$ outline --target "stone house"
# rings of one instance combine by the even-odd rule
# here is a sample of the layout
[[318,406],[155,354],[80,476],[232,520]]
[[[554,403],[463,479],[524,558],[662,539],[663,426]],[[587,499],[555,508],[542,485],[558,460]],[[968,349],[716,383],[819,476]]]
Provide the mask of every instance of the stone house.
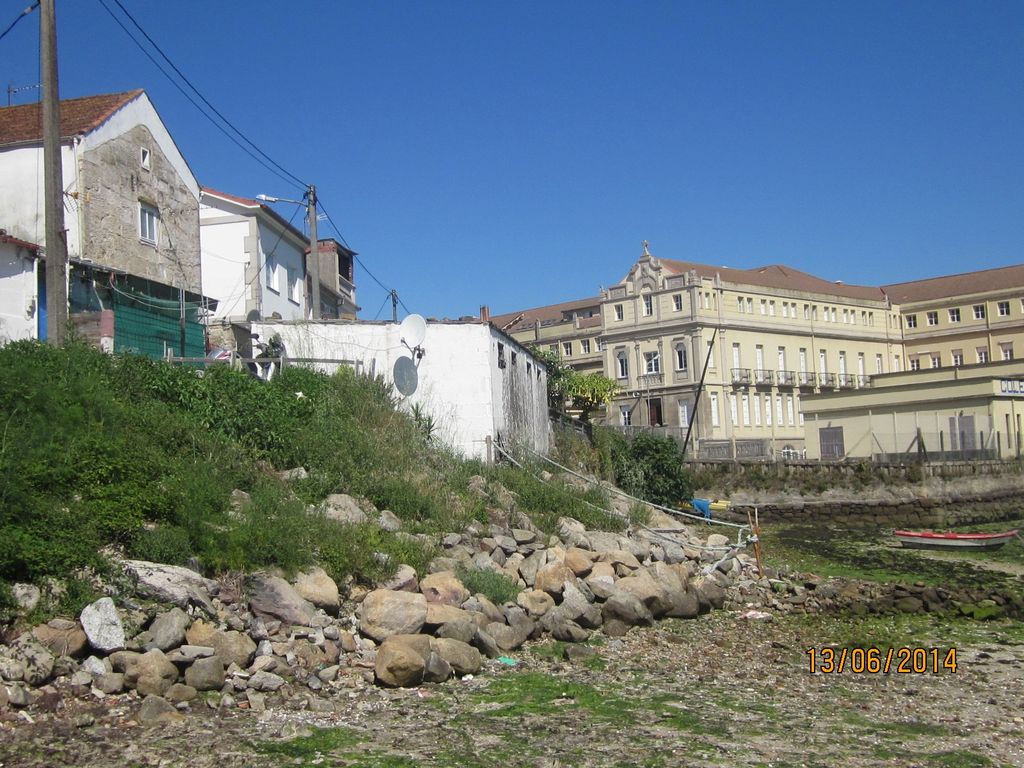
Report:
[[[105,312],[114,315],[114,348],[158,355],[168,348],[178,351],[184,345],[190,354],[203,354],[205,340],[199,316],[209,303],[202,295],[199,228],[199,185],[188,164],[143,90],[62,100],[60,130],[71,315],[75,323],[89,328],[95,319],[81,316]],[[13,237],[40,244],[45,258],[41,109],[39,103],[0,108],[0,225]],[[36,305],[45,306],[41,283]]]

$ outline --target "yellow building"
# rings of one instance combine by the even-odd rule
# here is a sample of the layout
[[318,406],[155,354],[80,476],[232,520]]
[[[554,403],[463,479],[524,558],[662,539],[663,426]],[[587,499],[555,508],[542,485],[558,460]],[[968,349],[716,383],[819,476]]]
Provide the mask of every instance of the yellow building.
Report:
[[1024,354],[1024,264],[884,286],[891,301],[901,309],[904,342],[909,368],[913,370],[948,367],[1009,360]]
[[490,322],[520,342],[529,345],[536,345],[539,349],[557,353],[564,363],[584,373],[603,373],[603,356],[599,347],[599,338],[602,330],[600,312],[601,298],[593,297],[515,312],[492,317]]
[[[693,415],[690,447],[703,457],[766,458],[781,455],[801,455],[805,447],[801,398],[810,393],[868,387],[872,376],[903,368],[903,352],[898,310],[890,307],[882,289],[831,282],[779,264],[753,269],[736,269],[655,258],[644,246],[644,253],[623,280],[606,291],[601,304],[605,374],[620,382],[622,390],[609,409],[608,422],[625,427],[654,428],[680,438]],[[699,402],[696,395],[706,362],[707,371]]]
[[1009,360],[992,363],[910,371],[873,377],[871,388],[806,397],[803,403],[807,436],[807,457],[813,459],[836,460],[856,458],[892,461],[1011,458],[1021,456],[1022,418],[1024,411],[1024,360]]

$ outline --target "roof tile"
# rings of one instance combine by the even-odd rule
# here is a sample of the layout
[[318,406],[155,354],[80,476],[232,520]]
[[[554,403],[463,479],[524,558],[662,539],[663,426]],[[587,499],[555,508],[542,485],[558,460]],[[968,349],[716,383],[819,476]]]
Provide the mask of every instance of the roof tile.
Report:
[[[90,133],[101,125],[123,106],[143,94],[144,90],[139,89],[131,91],[63,100],[60,104],[60,120],[61,138],[69,138],[73,136]],[[0,108],[0,145],[38,141],[42,141],[42,130],[41,103],[29,104]]]

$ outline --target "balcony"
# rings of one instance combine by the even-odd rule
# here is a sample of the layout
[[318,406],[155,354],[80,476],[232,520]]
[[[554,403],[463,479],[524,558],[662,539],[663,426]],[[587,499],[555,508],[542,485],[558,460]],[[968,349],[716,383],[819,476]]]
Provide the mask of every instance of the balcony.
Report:
[[741,385],[743,384],[748,385],[752,382],[751,375],[751,370],[746,368],[733,368],[731,371],[731,382],[735,385]]
[[773,382],[773,371],[764,369],[754,369],[754,382],[756,386],[771,386]]
[[663,374],[659,372],[639,375],[637,380],[639,388],[649,389],[653,387],[660,387],[663,383]]
[[816,384],[816,375],[811,372],[802,372],[804,371],[798,373],[798,385],[803,388],[814,388]]
[[818,374],[819,387],[825,389],[837,387],[836,375],[828,372],[823,372]]
[[852,389],[856,387],[856,375],[852,374],[841,373],[837,375],[837,384],[840,389]]
[[867,375],[861,374],[857,376],[857,384],[858,388],[866,388],[871,387],[871,377]]
[[776,376],[779,386],[794,386],[796,379],[796,375],[794,371],[784,370],[777,370]]

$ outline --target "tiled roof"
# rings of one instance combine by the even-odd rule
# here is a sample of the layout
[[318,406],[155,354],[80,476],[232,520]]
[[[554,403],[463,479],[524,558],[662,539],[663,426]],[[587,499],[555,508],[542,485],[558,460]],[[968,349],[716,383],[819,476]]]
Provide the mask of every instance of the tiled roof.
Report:
[[970,295],[979,293],[1019,288],[1024,287],[1024,263],[1005,267],[893,284],[882,286],[894,303],[907,303]]
[[853,285],[840,282],[832,282],[784,265],[776,264],[750,269],[739,269],[666,259],[657,259],[672,274],[684,274],[694,269],[701,277],[713,279],[717,273],[725,282],[779,289],[799,291],[822,294],[842,298],[848,298],[864,300],[885,300],[879,287]]
[[[60,104],[60,127],[61,139],[89,133],[100,126],[122,107],[143,94],[143,89],[133,91],[62,100]],[[41,103],[29,104],[0,108],[0,145],[38,141],[42,140]]]
[[510,332],[533,327],[538,320],[542,323],[562,320],[565,312],[578,309],[593,308],[599,313],[601,300],[599,296],[585,299],[576,300],[492,316],[491,321],[496,327],[501,328],[522,315],[521,319],[517,320],[515,324],[506,330]]
[[41,246],[9,235],[4,231],[0,229],[0,243],[5,243],[10,244],[27,249],[31,251],[37,252],[41,250]]
[[302,241],[306,245],[305,252],[309,253],[309,238],[302,231],[282,217],[277,211],[262,201],[227,193],[205,186],[200,189],[203,195],[220,198],[233,203],[264,212]]

